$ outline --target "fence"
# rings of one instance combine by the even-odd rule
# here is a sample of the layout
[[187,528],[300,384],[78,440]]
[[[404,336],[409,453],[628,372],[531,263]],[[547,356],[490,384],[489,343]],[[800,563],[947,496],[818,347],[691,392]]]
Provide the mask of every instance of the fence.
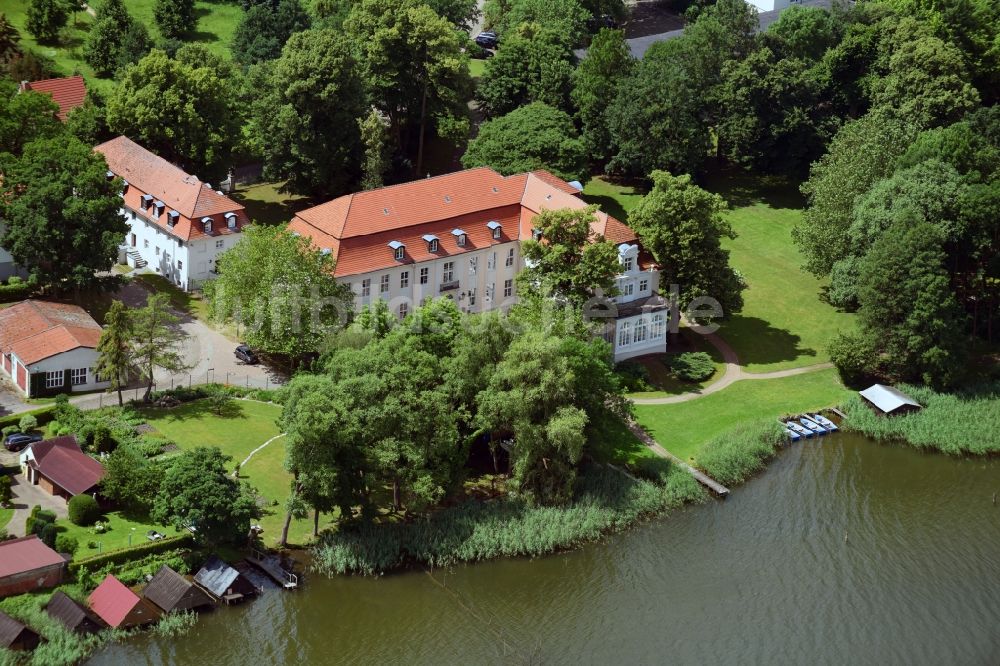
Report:
[[[208,384],[220,384],[230,386],[236,386],[248,389],[275,389],[283,385],[287,379],[283,377],[269,375],[257,376],[249,374],[240,374],[229,372],[218,372],[210,368],[207,372],[199,374],[185,373],[162,379],[154,383],[153,392],[181,387],[191,387]],[[102,407],[106,405],[118,405],[117,392],[102,392],[91,396],[92,400],[80,397],[73,402],[82,407]],[[122,392],[125,401],[142,399],[146,391],[146,384],[132,386]]]

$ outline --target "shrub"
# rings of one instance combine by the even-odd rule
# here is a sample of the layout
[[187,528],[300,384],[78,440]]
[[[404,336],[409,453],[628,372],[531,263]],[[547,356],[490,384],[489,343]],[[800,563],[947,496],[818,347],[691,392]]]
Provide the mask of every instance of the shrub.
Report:
[[50,511],[43,511],[40,506],[36,505],[25,522],[25,534],[33,534],[40,535],[41,531],[46,525],[54,522],[56,517],[54,513]]
[[11,501],[12,497],[12,481],[10,476],[4,473],[0,473],[0,504],[5,505]]
[[50,547],[55,547],[55,541],[58,534],[58,529],[54,523],[45,523],[38,535],[42,542],[43,542]]
[[71,555],[75,553],[78,547],[78,541],[76,538],[63,534],[57,534],[55,541],[55,550],[60,553],[65,553]]
[[[27,413],[35,416],[39,425],[45,424],[52,420],[54,407],[50,405],[33,410]],[[10,414],[0,418],[0,428],[18,424],[26,413],[20,413],[16,414]]]
[[21,431],[25,433],[35,430],[38,426],[38,419],[32,414],[28,413],[21,417],[18,425]]
[[615,370],[621,380],[624,387],[627,392],[651,391],[653,388],[650,383],[650,379],[648,369],[640,363],[630,361],[626,361],[616,365]]
[[5,438],[10,435],[20,432],[19,426],[15,425],[4,426],[1,431],[0,429],[0,434]]
[[91,495],[81,494],[71,498],[68,503],[68,513],[70,521],[77,525],[85,526],[94,524],[101,517],[101,510],[96,500]]
[[710,354],[703,352],[687,352],[679,355],[671,360],[670,367],[674,376],[681,380],[694,382],[703,381],[711,377],[716,370]]
[[778,448],[788,440],[785,429],[780,423],[768,420],[761,422],[744,424],[717,437],[705,444],[696,456],[697,466],[704,470],[707,474],[724,485],[735,485],[743,482],[762,469]]

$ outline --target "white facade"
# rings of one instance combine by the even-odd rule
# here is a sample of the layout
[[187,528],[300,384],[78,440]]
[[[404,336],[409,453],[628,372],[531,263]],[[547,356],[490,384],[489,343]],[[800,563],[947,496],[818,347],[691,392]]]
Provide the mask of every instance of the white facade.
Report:
[[31,374],[45,373],[45,386],[52,391],[60,389],[68,384],[71,391],[75,392],[105,389],[111,385],[106,381],[99,381],[93,369],[97,359],[97,350],[87,347],[80,347],[48,357],[32,364],[25,365],[21,359],[13,352],[3,355],[0,368],[27,397],[37,397],[31,389]]
[[125,206],[122,212],[130,226],[125,242],[130,255],[128,260],[130,266],[136,267],[135,255],[140,256],[150,269],[163,276],[186,291],[194,288],[204,281],[215,277],[215,261],[220,254],[234,245],[240,238],[234,234],[221,234],[217,236],[200,236],[190,241],[185,241],[140,213]]
[[748,4],[752,5],[760,11],[767,11],[782,10],[788,7],[796,1],[794,0],[746,0]]
[[664,353],[666,349],[669,311],[657,294],[659,283],[659,270],[642,270],[639,264],[639,246],[634,244],[621,244],[618,249],[623,271],[617,280],[618,294],[612,299],[618,308],[613,334],[608,329],[608,340],[612,345],[616,362],[643,355]]

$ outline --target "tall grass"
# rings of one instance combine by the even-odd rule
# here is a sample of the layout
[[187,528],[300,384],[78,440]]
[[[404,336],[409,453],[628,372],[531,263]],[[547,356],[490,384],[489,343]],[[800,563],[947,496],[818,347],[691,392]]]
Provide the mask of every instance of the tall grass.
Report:
[[436,512],[417,522],[367,525],[326,535],[314,549],[314,568],[325,575],[352,573],[375,574],[413,563],[442,566],[465,561],[478,561],[510,556],[538,556],[575,547],[608,533],[621,530],[646,517],[662,514],[687,502],[704,500],[706,494],[690,475],[680,469],[670,469],[663,484],[633,479],[616,470],[593,466],[579,479],[574,501],[565,507],[535,507],[513,498],[485,502],[471,501]]
[[168,638],[174,638],[188,633],[195,625],[197,621],[197,614],[193,611],[180,611],[164,614],[153,628],[151,632],[158,636]]
[[764,468],[766,462],[772,458],[779,447],[787,441],[787,433],[778,421],[769,420],[743,424],[711,440],[704,445],[696,456],[697,466],[704,470],[707,474],[724,485],[735,485],[743,482]]
[[842,407],[847,417],[843,428],[862,433],[877,440],[905,442],[918,448],[934,449],[954,455],[967,454],[987,454],[1000,452],[1000,381],[954,393],[940,393],[922,386],[900,385],[899,389],[913,398],[923,406],[922,410],[909,414],[894,416],[885,416],[877,413],[866,404],[860,396],[854,396]]

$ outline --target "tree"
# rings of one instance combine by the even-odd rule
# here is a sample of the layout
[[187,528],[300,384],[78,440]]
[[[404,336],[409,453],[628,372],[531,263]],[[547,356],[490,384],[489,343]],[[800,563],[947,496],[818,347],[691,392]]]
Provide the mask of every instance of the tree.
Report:
[[283,228],[253,225],[244,232],[239,243],[216,259],[219,277],[205,287],[213,316],[223,321],[236,321],[245,323],[244,340],[252,347],[266,352],[296,357],[318,350],[322,342],[343,324],[352,305],[350,292],[334,280],[335,259],[311,246],[308,239],[294,235]]
[[584,180],[587,172],[587,154],[584,144],[578,137],[570,115],[539,102],[535,102],[483,124],[476,138],[471,141],[461,161],[464,167],[488,166],[505,175],[545,169],[566,180]]
[[623,30],[602,29],[593,39],[585,57],[573,73],[572,101],[577,110],[576,117],[582,128],[582,138],[585,149],[592,162],[599,164],[611,157],[612,142],[609,125],[608,111],[619,91],[619,81],[630,74],[636,63],[626,42]]
[[280,0],[275,5],[265,3],[253,6],[242,16],[233,36],[232,51],[236,60],[242,64],[247,65],[267,60],[274,60],[281,56],[283,46],[293,34],[310,28],[310,18],[299,0]]
[[178,529],[194,527],[198,538],[211,545],[239,543],[249,532],[251,519],[259,514],[251,493],[227,473],[227,463],[232,459],[217,448],[197,447],[175,457],[165,472],[150,516],[159,523],[170,523]]
[[370,304],[365,304],[361,309],[355,321],[356,326],[371,333],[373,337],[379,339],[383,338],[395,327],[397,320],[389,311],[387,302],[382,299],[378,299]]
[[848,232],[856,199],[867,191],[873,184],[891,173],[896,160],[906,149],[916,132],[912,126],[879,112],[873,112],[856,121],[849,122],[840,129],[831,142],[827,153],[812,165],[809,179],[801,187],[808,204],[801,223],[793,229],[793,238],[805,256],[805,269],[818,276],[828,275],[836,261],[850,255]]
[[532,220],[532,225],[541,232],[542,241],[530,240],[522,242],[522,252],[529,264],[518,276],[519,292],[523,299],[533,293],[544,297],[555,297],[579,307],[598,290],[614,296],[615,278],[621,271],[617,249],[613,243],[602,238],[591,239],[591,224],[595,218],[596,206],[589,206],[585,208],[544,210]]
[[280,57],[269,70],[258,70],[247,78],[261,77],[264,94],[254,96],[249,131],[252,141],[264,159],[265,171],[269,177],[286,180],[285,188],[293,192],[329,196],[339,195],[351,190],[358,181],[362,148],[358,119],[365,113],[364,90],[349,44],[335,30],[315,29],[294,34],[287,43]]
[[452,23],[455,27],[467,32],[471,31],[480,13],[477,0],[430,0],[426,3],[438,15]]
[[188,368],[178,349],[187,335],[178,326],[180,319],[170,308],[168,295],[163,292],[149,295],[145,306],[131,312],[133,339],[133,356],[141,376],[148,384],[142,400],[149,402],[155,380],[155,369],[161,369],[174,374]]
[[487,60],[484,73],[476,90],[476,98],[483,112],[489,117],[498,117],[533,102],[541,102],[560,110],[568,112],[572,109],[570,99],[572,84],[573,65],[575,58],[570,47],[551,30],[543,30],[536,23],[521,27],[519,31],[506,39],[503,46],[494,57]]
[[121,0],[105,0],[100,4],[96,13],[96,20],[91,29],[84,48],[84,59],[95,71],[98,76],[107,77],[128,65],[136,63],[150,50],[151,42],[145,26],[134,20],[125,7]]
[[485,24],[504,37],[513,35],[522,24],[538,24],[552,31],[552,35],[571,48],[583,45],[587,32],[587,21],[593,16],[576,0],[489,0],[484,7]]
[[80,494],[72,497],[68,500],[67,505],[68,517],[73,524],[84,526],[91,525],[99,519],[101,515],[101,510],[95,498],[86,494]]
[[692,87],[692,79],[681,64],[671,58],[660,57],[654,53],[648,53],[630,75],[621,81],[620,90],[607,112],[614,154],[607,168],[610,172],[636,178],[644,178],[655,169],[667,169],[674,172],[685,173],[698,172],[707,155],[710,143],[709,129],[700,116],[698,101]]
[[128,309],[121,301],[114,300],[105,318],[105,325],[96,349],[98,356],[94,369],[95,373],[110,382],[110,389],[118,392],[119,406],[123,405],[122,389],[127,386],[130,377],[135,368],[132,356],[132,324]]
[[194,0],[155,0],[153,13],[161,34],[168,39],[175,39],[183,37],[189,33],[196,27],[197,21],[195,13]]
[[69,11],[64,0],[32,0],[27,9],[25,28],[41,43],[52,43],[56,41],[60,32],[67,24]]
[[468,58],[462,51],[466,41],[447,20],[440,17],[429,7],[414,0],[362,0],[353,6],[345,27],[361,54],[360,61],[372,104],[389,119],[391,131],[399,152],[410,155],[415,142],[414,168],[417,175],[423,172],[424,149],[429,128],[440,138],[455,142],[462,140],[468,135],[468,101],[473,86],[468,69]]
[[123,445],[118,447],[103,460],[105,474],[101,483],[101,494],[131,510],[144,514],[150,510],[159,491],[162,472],[160,466],[152,461],[132,446]]
[[767,44],[781,58],[791,58],[814,62],[822,58],[825,53],[840,41],[842,27],[831,12],[821,7],[808,7],[800,5],[793,5],[786,11],[782,11],[778,19],[768,27],[764,37]]
[[13,58],[21,54],[21,50],[19,46],[20,36],[16,28],[10,22],[5,13],[0,13],[0,64],[5,65],[10,62]]
[[18,94],[16,83],[0,80],[0,153],[10,153],[15,156],[21,155],[24,146],[34,140],[52,138],[62,133],[63,127],[57,117],[58,107],[49,95],[31,91]]
[[745,287],[743,279],[729,264],[729,252],[721,247],[722,238],[735,238],[733,230],[722,214],[727,207],[723,199],[696,186],[688,175],[676,177],[662,171],[654,171],[651,176],[653,187],[636,205],[629,215],[630,224],[661,267],[661,284],[679,284],[681,302],[688,302],[697,297],[710,297],[719,302],[726,316],[741,311],[743,303],[742,292]]
[[387,150],[388,136],[386,124],[382,117],[377,110],[372,109],[368,115],[359,121],[359,127],[362,143],[364,147],[364,156],[361,169],[361,187],[365,190],[378,189],[384,185],[384,175],[389,167],[389,155]]
[[168,58],[164,51],[154,50],[135,65],[128,66],[122,74],[121,81],[108,100],[107,121],[112,131],[128,135],[157,154],[206,179],[221,179],[228,169],[231,153],[240,137],[241,123],[235,88],[231,82],[219,78],[214,70],[208,67],[197,67]]
[[958,173],[971,176],[975,180],[989,180],[1000,172],[1000,146],[988,136],[986,128],[976,127],[970,121],[962,121],[945,127],[935,128],[920,133],[898,160],[898,168],[908,168],[932,159],[951,165]]
[[68,132],[87,145],[96,145],[110,138],[110,133],[107,127],[105,109],[102,102],[95,101],[95,95],[88,93],[84,104],[70,111],[66,119],[66,128]]
[[0,206],[6,227],[0,243],[39,286],[60,290],[70,288],[78,291],[99,286],[104,282],[96,273],[109,270],[118,254],[118,247],[128,228],[121,211],[121,180],[107,178],[107,165],[103,157],[74,137],[64,133],[54,138],[37,140],[27,145],[20,159],[8,160],[4,168],[4,188],[7,193]]
[[38,425],[37,417],[31,414],[26,414],[18,421],[18,429],[23,433],[28,433],[36,429]]

